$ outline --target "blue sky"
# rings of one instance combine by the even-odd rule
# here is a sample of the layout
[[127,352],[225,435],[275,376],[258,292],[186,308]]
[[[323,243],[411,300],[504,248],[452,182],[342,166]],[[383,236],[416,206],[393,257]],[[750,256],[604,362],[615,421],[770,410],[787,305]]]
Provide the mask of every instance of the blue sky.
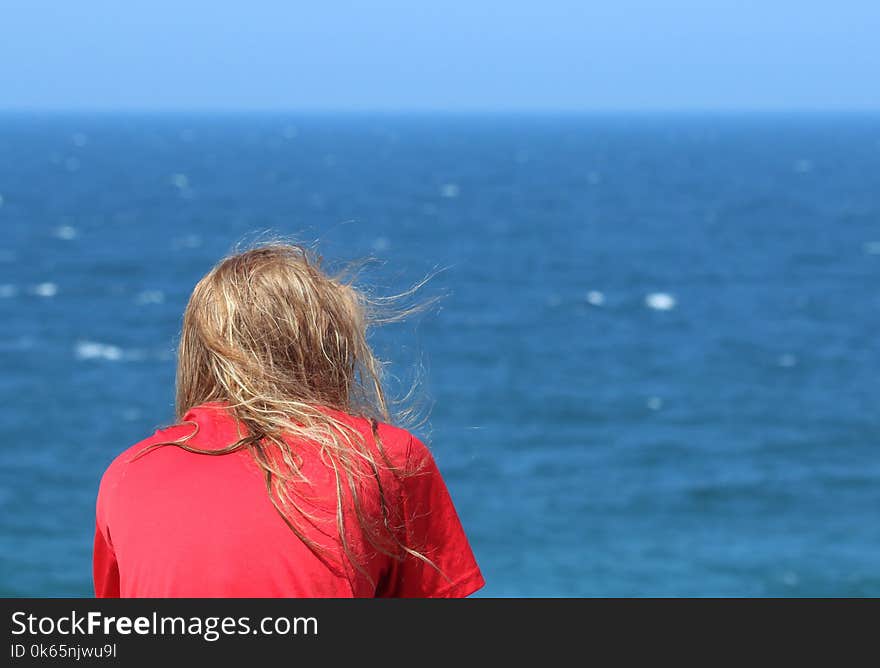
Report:
[[83,109],[454,110],[880,109],[880,0],[701,0],[518,1],[508,0],[433,1],[250,0],[246,2],[187,0],[0,0],[0,108]]

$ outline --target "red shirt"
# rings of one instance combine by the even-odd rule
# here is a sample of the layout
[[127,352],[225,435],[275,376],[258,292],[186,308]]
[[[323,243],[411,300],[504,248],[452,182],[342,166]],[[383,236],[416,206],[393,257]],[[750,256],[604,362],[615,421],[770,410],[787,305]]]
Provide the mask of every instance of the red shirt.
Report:
[[[193,425],[179,425],[161,430],[119,455],[104,473],[98,496],[93,568],[95,591],[97,597],[465,597],[485,584],[446,487],[429,451],[418,439],[403,429],[380,423],[378,432],[391,463],[418,473],[400,478],[387,471],[380,471],[387,503],[395,503],[403,522],[401,540],[433,561],[440,571],[413,556],[401,561],[372,550],[356,523],[349,517],[347,533],[354,553],[360,557],[365,574],[353,568],[334,569],[319,558],[291,531],[270,501],[263,476],[247,449],[219,456],[190,453],[174,446],[160,447],[134,460],[135,455],[150,444],[174,440],[193,432]],[[218,404],[207,404],[189,411],[184,420],[198,423],[199,432],[188,444],[204,449],[219,449],[240,439],[236,421]],[[329,513],[335,512],[335,484],[332,471],[305,449],[301,468],[310,482],[309,497],[330,499]],[[369,421],[335,412],[357,428],[372,443]],[[310,524],[302,522],[310,538],[327,547],[327,524],[309,531]],[[366,508],[378,507],[377,491],[362,499]]]

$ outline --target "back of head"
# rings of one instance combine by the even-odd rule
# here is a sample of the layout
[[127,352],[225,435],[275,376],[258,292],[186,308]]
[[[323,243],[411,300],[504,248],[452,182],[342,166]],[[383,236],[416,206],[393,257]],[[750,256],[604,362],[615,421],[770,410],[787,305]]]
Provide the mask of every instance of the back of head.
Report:
[[[340,552],[358,567],[349,545],[346,519],[355,518],[370,546],[397,559],[416,552],[401,543],[390,528],[378,471],[391,468],[378,436],[377,420],[390,421],[381,380],[381,365],[367,344],[367,329],[377,307],[343,275],[331,276],[322,270],[319,258],[302,246],[276,243],[260,246],[225,258],[197,283],[186,309],[179,348],[176,403],[178,420],[200,403],[219,402],[246,428],[246,434],[239,442],[225,445],[220,454],[247,448],[262,471],[271,501],[291,530],[325,560]],[[337,480],[335,517],[339,546],[320,545],[306,535],[303,523],[311,518],[298,499],[297,483],[307,482],[300,466],[302,453],[295,444],[307,442],[318,448],[321,460],[332,468]],[[367,444],[362,434],[327,409],[370,418],[374,440]],[[380,518],[369,517],[359,491],[371,484],[379,486]],[[191,451],[212,454],[187,445],[184,440],[175,444]]]
[[210,400],[222,400],[241,410],[243,416],[269,414],[279,410],[293,414],[318,404],[346,411],[387,414],[379,373],[381,368],[366,341],[368,303],[365,297],[343,278],[326,275],[320,267],[320,260],[302,246],[272,243],[225,258],[197,284],[185,312],[179,354],[177,410],[179,417],[192,407]]

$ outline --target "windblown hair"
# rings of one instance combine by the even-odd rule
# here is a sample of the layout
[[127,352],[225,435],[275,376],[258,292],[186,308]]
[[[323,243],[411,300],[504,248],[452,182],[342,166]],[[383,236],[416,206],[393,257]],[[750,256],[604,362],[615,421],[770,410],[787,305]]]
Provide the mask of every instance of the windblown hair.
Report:
[[[399,477],[408,472],[391,464],[379,439],[378,421],[392,422],[382,380],[382,365],[367,342],[367,330],[373,324],[399,320],[425,305],[391,311],[391,306],[423,285],[424,281],[401,295],[374,299],[355,287],[351,270],[332,276],[322,271],[320,258],[304,246],[274,242],[226,257],[197,283],[185,311],[178,353],[176,412],[179,423],[191,408],[210,402],[221,402],[242,427],[241,439],[218,450],[199,449],[187,443],[196,433],[163,445],[174,445],[199,454],[222,455],[246,448],[262,472],[269,498],[288,526],[322,561],[336,568],[346,568],[330,557],[341,552],[310,538],[306,526],[318,522],[296,490],[307,481],[302,466],[302,448],[309,444],[332,472],[336,491],[334,539],[350,565],[365,572],[351,546],[346,515],[352,512],[368,544],[381,553],[402,560],[407,554],[429,561],[412,546],[405,545],[399,540],[393,509],[389,508],[379,470],[390,469]],[[372,426],[373,445],[356,429],[333,414],[333,410],[367,418]],[[362,494],[370,485],[379,501],[378,514],[367,508]]]

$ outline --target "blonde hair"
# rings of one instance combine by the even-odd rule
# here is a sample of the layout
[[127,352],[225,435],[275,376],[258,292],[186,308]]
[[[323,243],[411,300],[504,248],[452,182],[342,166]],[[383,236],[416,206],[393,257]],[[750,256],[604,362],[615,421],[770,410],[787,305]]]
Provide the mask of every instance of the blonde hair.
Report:
[[[179,423],[190,409],[209,402],[221,402],[244,429],[241,439],[214,451],[188,445],[196,432],[178,440],[149,447],[142,454],[159,446],[174,445],[198,454],[221,455],[247,448],[262,473],[270,500],[293,533],[334,570],[346,566],[331,557],[341,553],[315,541],[305,528],[319,521],[298,499],[298,483],[306,483],[299,444],[314,446],[335,480],[335,538],[347,563],[367,574],[351,546],[345,515],[352,512],[369,547],[400,560],[408,554],[431,563],[413,547],[400,542],[396,509],[390,508],[379,470],[391,470],[396,477],[410,474],[390,462],[379,437],[378,422],[392,422],[382,380],[382,366],[367,341],[367,330],[373,324],[398,320],[426,305],[395,310],[389,308],[401,298],[412,295],[427,279],[401,295],[374,299],[355,287],[350,269],[332,277],[321,269],[321,258],[302,245],[272,242],[226,257],[196,284],[184,314],[178,354],[176,412]],[[333,414],[333,410],[369,419],[374,447],[356,428]],[[368,508],[363,495],[370,485],[378,502],[378,513]]]

